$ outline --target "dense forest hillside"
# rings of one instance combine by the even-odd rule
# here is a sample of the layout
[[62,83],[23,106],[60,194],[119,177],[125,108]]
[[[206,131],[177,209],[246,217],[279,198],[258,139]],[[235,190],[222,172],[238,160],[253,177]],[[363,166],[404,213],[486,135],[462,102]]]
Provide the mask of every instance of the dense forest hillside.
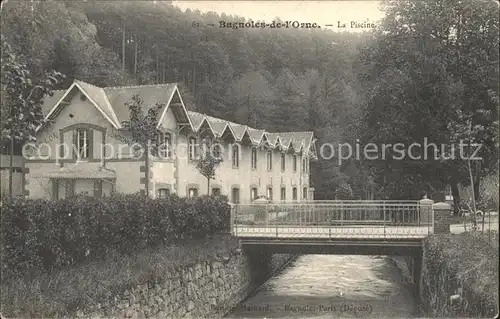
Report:
[[[443,141],[456,137],[465,118],[456,114],[467,114],[467,118],[485,129],[473,137],[488,144],[483,150],[486,161],[474,171],[478,179],[496,164],[495,134],[491,129],[497,125],[498,103],[498,41],[498,7],[484,8],[490,2],[480,0],[464,3],[446,3],[445,8],[423,1],[386,3],[387,18],[377,31],[370,33],[341,33],[320,29],[222,29],[208,26],[221,20],[244,21],[244,18],[192,11],[183,12],[174,6],[158,1],[15,2],[10,0],[2,9],[2,37],[28,65],[34,80],[48,69],[57,70],[67,76],[58,88],[66,88],[75,78],[100,86],[180,82],[191,109],[270,131],[314,130],[319,146],[325,143],[336,145],[345,142],[407,142],[424,137],[419,132],[429,132],[428,137]],[[468,184],[467,171],[463,171],[463,163],[443,163],[439,161],[380,161],[346,160],[340,165],[337,154],[331,159],[321,159],[313,165],[313,183],[318,198],[353,198],[397,196],[405,198],[418,196],[423,189],[429,192],[440,190],[447,184]],[[451,121],[455,126],[446,126]]]

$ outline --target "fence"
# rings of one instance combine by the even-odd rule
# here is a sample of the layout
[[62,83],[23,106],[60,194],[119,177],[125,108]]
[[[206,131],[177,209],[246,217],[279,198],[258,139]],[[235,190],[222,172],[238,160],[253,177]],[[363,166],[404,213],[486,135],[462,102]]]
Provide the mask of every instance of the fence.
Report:
[[407,235],[412,233],[421,235],[432,233],[433,225],[433,212],[430,204],[423,204],[418,201],[308,201],[304,202],[287,202],[264,204],[237,204],[232,207],[232,225],[233,233],[237,235],[237,231],[241,235],[242,231],[268,233],[270,228],[275,229],[277,237],[281,233],[323,233],[327,227],[329,233],[344,233],[349,232],[353,234],[386,234],[403,232]]

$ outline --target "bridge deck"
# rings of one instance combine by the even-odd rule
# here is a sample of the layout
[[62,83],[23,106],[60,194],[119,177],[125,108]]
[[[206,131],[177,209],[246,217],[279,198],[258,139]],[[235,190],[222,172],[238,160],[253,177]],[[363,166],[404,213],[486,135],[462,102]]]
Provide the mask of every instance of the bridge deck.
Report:
[[337,227],[333,226],[300,226],[278,225],[267,226],[261,225],[234,225],[233,230],[233,234],[238,237],[293,238],[320,238],[353,239],[396,239],[400,238],[413,239],[422,239],[433,233],[432,226],[375,226],[369,225],[341,226]]

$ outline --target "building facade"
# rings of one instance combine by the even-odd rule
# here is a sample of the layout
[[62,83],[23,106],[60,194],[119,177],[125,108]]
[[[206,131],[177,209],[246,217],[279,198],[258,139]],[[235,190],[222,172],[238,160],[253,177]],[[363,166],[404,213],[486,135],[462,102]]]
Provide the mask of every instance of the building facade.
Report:
[[[176,84],[147,85],[143,86],[102,88],[80,81],[75,81],[67,90],[57,91],[45,100],[44,109],[46,124],[39,128],[36,143],[25,145],[23,152],[25,160],[25,195],[31,198],[46,198],[61,199],[73,194],[84,192],[96,196],[105,196],[113,192],[126,193],[144,192],[148,182],[150,197],[162,197],[174,193],[180,196],[194,196],[212,194],[226,195],[233,202],[251,202],[255,197],[264,195],[275,201],[313,199],[313,190],[310,186],[310,163],[317,159],[315,141],[312,132],[288,132],[272,133],[191,111],[187,111]],[[159,142],[163,147],[147,161],[137,148],[126,125],[129,120],[129,108],[126,104],[136,95],[140,96],[146,109],[158,103],[163,104],[158,117]],[[209,183],[196,167],[197,159],[204,154],[203,146],[206,139],[218,144],[223,160],[217,168],[215,176]],[[146,161],[150,167],[147,181],[146,174]]]

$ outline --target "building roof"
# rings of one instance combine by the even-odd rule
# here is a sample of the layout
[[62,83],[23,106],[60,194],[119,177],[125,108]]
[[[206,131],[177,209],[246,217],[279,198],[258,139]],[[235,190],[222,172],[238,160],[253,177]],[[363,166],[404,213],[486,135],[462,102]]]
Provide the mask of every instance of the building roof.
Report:
[[215,136],[220,137],[226,132],[230,132],[237,141],[241,141],[246,133],[254,145],[259,145],[266,140],[272,147],[279,146],[286,150],[291,147],[296,152],[303,151],[315,157],[315,152],[313,132],[309,131],[301,132],[268,132],[264,130],[252,128],[247,126],[193,111],[187,111],[183,103],[176,83],[169,83],[163,84],[101,88],[75,79],[73,84],[66,90],[58,90],[53,92],[53,96],[45,98],[43,106],[44,113],[47,121],[55,111],[70,92],[76,88],[80,89],[89,99],[105,116],[115,127],[120,128],[122,123],[129,120],[129,112],[126,102],[131,101],[134,95],[139,95],[143,101],[146,111],[158,103],[162,103],[166,105],[159,120],[159,124],[177,91],[180,103],[172,103],[172,110],[177,119],[184,123],[188,123],[192,130],[196,132],[203,127],[205,122]]
[[203,121],[208,121],[216,136],[221,136],[224,132],[226,125],[230,129],[237,141],[241,141],[246,132],[254,144],[260,144],[266,139],[273,148],[279,141],[282,148],[287,149],[291,146],[296,152],[305,151],[305,150],[309,151],[314,142],[313,133],[312,131],[297,132],[268,132],[264,130],[252,128],[245,125],[240,124],[192,111],[187,111],[193,122],[194,127],[194,123],[198,123],[198,128],[202,126]]
[[139,95],[143,101],[144,109],[146,111],[150,108],[155,106],[158,103],[163,103],[168,104],[172,98],[173,94],[177,87],[177,83],[167,83],[169,84],[149,85],[118,87],[108,87],[103,89],[107,96],[120,122],[129,120],[129,110],[125,103],[132,100],[133,95]]
[[52,96],[45,96],[42,106],[42,111],[44,116],[45,116],[49,113],[52,108],[62,97],[66,92],[66,90],[55,90],[52,92]]
[[[129,111],[126,103],[132,100],[133,95],[138,95],[142,98],[145,113],[159,102],[165,105],[158,120],[160,124],[166,111],[169,107],[175,92],[179,92],[176,83],[153,85],[127,86],[121,87],[108,87],[102,88],[76,79],[67,90],[62,90],[54,91],[53,96],[46,97],[43,105],[43,109],[46,121],[57,114],[64,103],[62,102],[72,96],[72,92],[79,89],[91,102],[111,123],[116,128],[122,128],[122,123],[129,120]],[[172,104],[172,110],[177,119],[184,123],[192,124],[179,93],[180,103]]]

